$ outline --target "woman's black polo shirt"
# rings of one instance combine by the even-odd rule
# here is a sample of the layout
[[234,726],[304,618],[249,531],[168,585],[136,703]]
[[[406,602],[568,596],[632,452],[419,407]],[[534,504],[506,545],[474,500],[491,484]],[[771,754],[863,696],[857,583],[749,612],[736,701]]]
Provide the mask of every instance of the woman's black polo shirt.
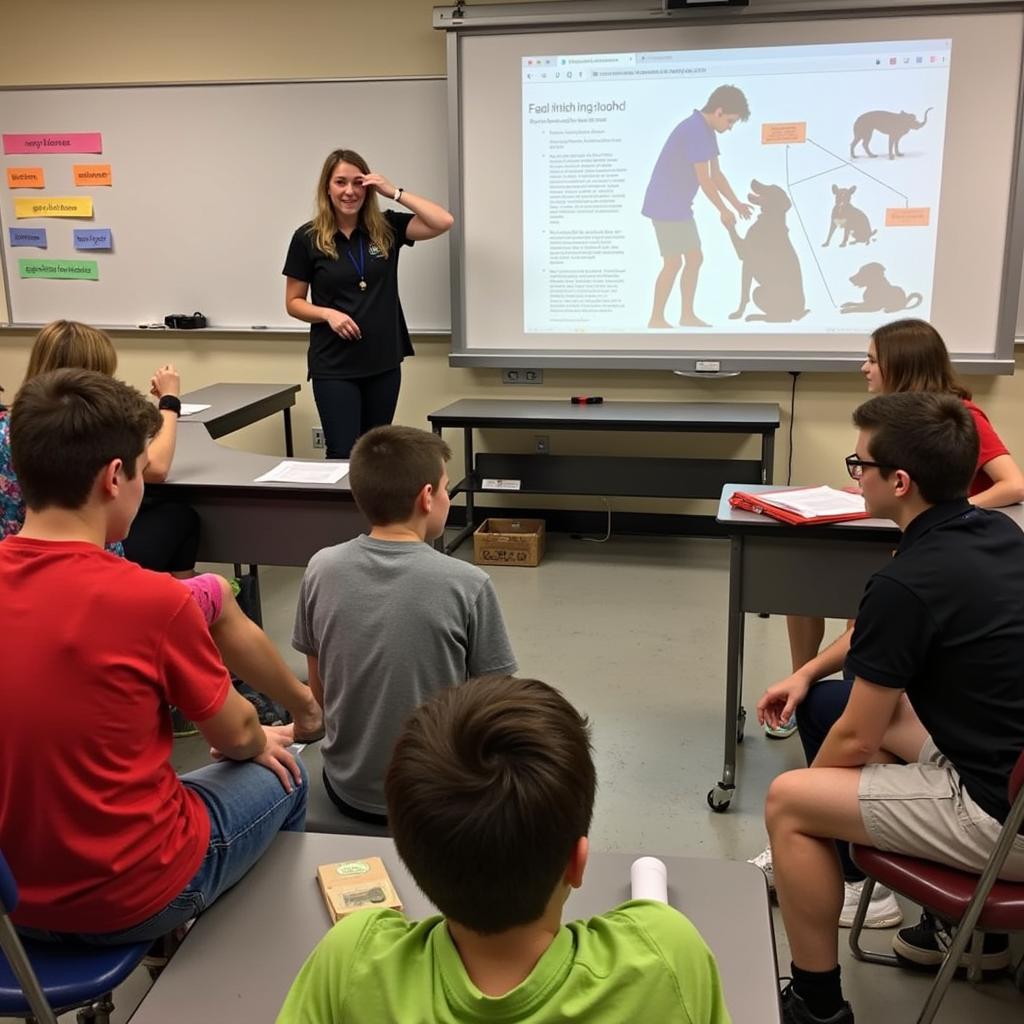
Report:
[[846,669],[874,684],[905,689],[914,709],[940,751],[951,760],[971,797],[990,815],[1002,823],[1008,815],[1007,784],[1017,758],[1024,745],[1024,533],[1008,516],[996,511],[976,509],[963,499],[931,507],[909,523],[892,562],[870,578],[859,608]]
[[[292,238],[283,270],[283,275],[310,283],[310,302],[315,305],[339,310],[348,314],[359,326],[362,336],[358,341],[340,337],[324,322],[310,324],[307,377],[343,379],[372,376],[398,367],[405,356],[414,354],[398,293],[398,257],[401,246],[415,244],[406,237],[407,226],[414,215],[387,210],[384,215],[394,230],[394,241],[386,260],[359,227],[348,240],[340,231],[335,237],[339,258],[335,261],[316,248],[308,223],[297,229]],[[366,291],[359,290],[359,265],[365,270]]]

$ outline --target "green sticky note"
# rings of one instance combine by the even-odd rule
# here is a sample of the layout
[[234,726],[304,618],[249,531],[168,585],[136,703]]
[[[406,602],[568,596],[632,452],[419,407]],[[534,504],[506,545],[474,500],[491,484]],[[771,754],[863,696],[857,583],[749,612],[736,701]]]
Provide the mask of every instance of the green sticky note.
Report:
[[67,280],[99,280],[98,261],[92,260],[68,260],[26,259],[18,259],[20,278],[41,278]]

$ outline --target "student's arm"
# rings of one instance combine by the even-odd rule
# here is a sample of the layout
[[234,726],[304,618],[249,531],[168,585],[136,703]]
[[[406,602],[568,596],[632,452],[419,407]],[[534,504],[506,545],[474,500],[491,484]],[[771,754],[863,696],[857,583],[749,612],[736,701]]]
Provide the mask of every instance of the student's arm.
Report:
[[357,339],[361,337],[361,332],[355,321],[348,315],[338,310],[314,305],[307,298],[310,283],[286,276],[286,310],[290,316],[307,323],[326,322],[336,334],[349,339]]
[[734,208],[743,219],[749,219],[752,213],[751,206],[739,200],[733,191],[720,166],[717,156],[710,161],[710,176],[715,188]]
[[883,738],[895,715],[903,693],[902,689],[875,684],[858,676],[855,680],[846,708],[830,730],[811,767],[859,767],[869,763],[880,751]]
[[[439,204],[403,189],[402,197],[397,201],[415,214],[406,229],[406,237],[411,241],[420,241],[432,239],[448,231],[454,223],[454,216]],[[388,199],[394,199],[398,188],[382,175],[371,173],[362,176],[363,184],[376,189]]]
[[992,486],[970,497],[969,501],[976,506],[984,508],[999,508],[1024,501],[1024,475],[1008,453],[994,457],[979,468],[992,480]]
[[318,659],[315,655],[307,654],[308,679],[308,683],[315,699],[322,710],[324,705],[323,684],[319,672]]
[[853,630],[850,626],[835,641],[795,672],[766,689],[757,705],[757,717],[761,725],[767,724],[773,728],[790,719],[798,706],[802,703],[812,685],[821,680],[842,671],[843,665],[849,650]]
[[719,196],[719,191],[712,175],[709,163],[703,162],[697,162],[694,166],[698,182],[703,192],[719,212],[723,223],[729,226],[735,225],[735,216],[728,208]]
[[507,633],[499,603],[491,581],[487,579],[481,588],[473,607],[468,625],[467,673],[469,677],[494,674],[514,674],[518,667]]
[[[171,410],[160,410],[162,424],[160,429],[147,448],[148,464],[143,472],[143,480],[148,483],[160,483],[165,480],[170,470],[175,450],[179,415]],[[158,368],[150,381],[150,394],[159,399],[165,395],[180,396],[180,376],[172,364],[167,364]]]

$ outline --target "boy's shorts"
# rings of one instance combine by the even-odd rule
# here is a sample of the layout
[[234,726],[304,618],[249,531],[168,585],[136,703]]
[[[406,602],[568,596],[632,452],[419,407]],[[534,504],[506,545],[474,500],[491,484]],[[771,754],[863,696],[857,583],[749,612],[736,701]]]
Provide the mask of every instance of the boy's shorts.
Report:
[[[885,851],[901,853],[980,873],[989,859],[999,837],[1002,825],[978,806],[964,787],[954,767],[929,738],[923,747],[918,761],[905,765],[867,765],[860,771],[859,796],[862,819],[873,846]],[[1024,881],[1024,835],[1018,835],[999,877],[1008,881]]]
[[223,586],[221,577],[212,573],[205,573],[179,581],[190,591],[193,599],[199,607],[208,626],[217,621],[221,615],[223,602]]
[[701,248],[700,238],[695,220],[692,218],[684,221],[670,221],[654,220],[653,223],[659,246],[660,253],[663,258],[682,255]]

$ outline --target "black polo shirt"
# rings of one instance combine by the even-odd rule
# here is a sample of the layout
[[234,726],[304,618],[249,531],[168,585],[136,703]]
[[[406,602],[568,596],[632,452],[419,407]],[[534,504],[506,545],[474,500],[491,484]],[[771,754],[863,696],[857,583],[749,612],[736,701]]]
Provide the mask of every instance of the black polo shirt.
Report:
[[908,524],[892,562],[869,579],[857,617],[846,668],[871,683],[905,690],[916,713],[938,747],[954,764],[969,795],[990,815],[1002,823],[1008,814],[1007,788],[1010,775],[1024,744],[1024,532],[1001,512],[977,509],[963,499],[931,507]]
[[[297,229],[292,238],[283,270],[283,275],[310,283],[310,302],[315,305],[339,310],[349,315],[359,326],[362,336],[359,340],[344,339],[323,322],[311,324],[308,363],[308,378],[355,378],[375,375],[398,367],[405,356],[414,354],[398,293],[398,259],[401,246],[414,244],[405,233],[413,215],[387,210],[384,215],[394,230],[394,241],[386,260],[360,227],[348,239],[340,231],[334,236],[339,259],[332,259],[316,248],[308,223]],[[366,291],[359,289],[360,267],[365,271]]]

